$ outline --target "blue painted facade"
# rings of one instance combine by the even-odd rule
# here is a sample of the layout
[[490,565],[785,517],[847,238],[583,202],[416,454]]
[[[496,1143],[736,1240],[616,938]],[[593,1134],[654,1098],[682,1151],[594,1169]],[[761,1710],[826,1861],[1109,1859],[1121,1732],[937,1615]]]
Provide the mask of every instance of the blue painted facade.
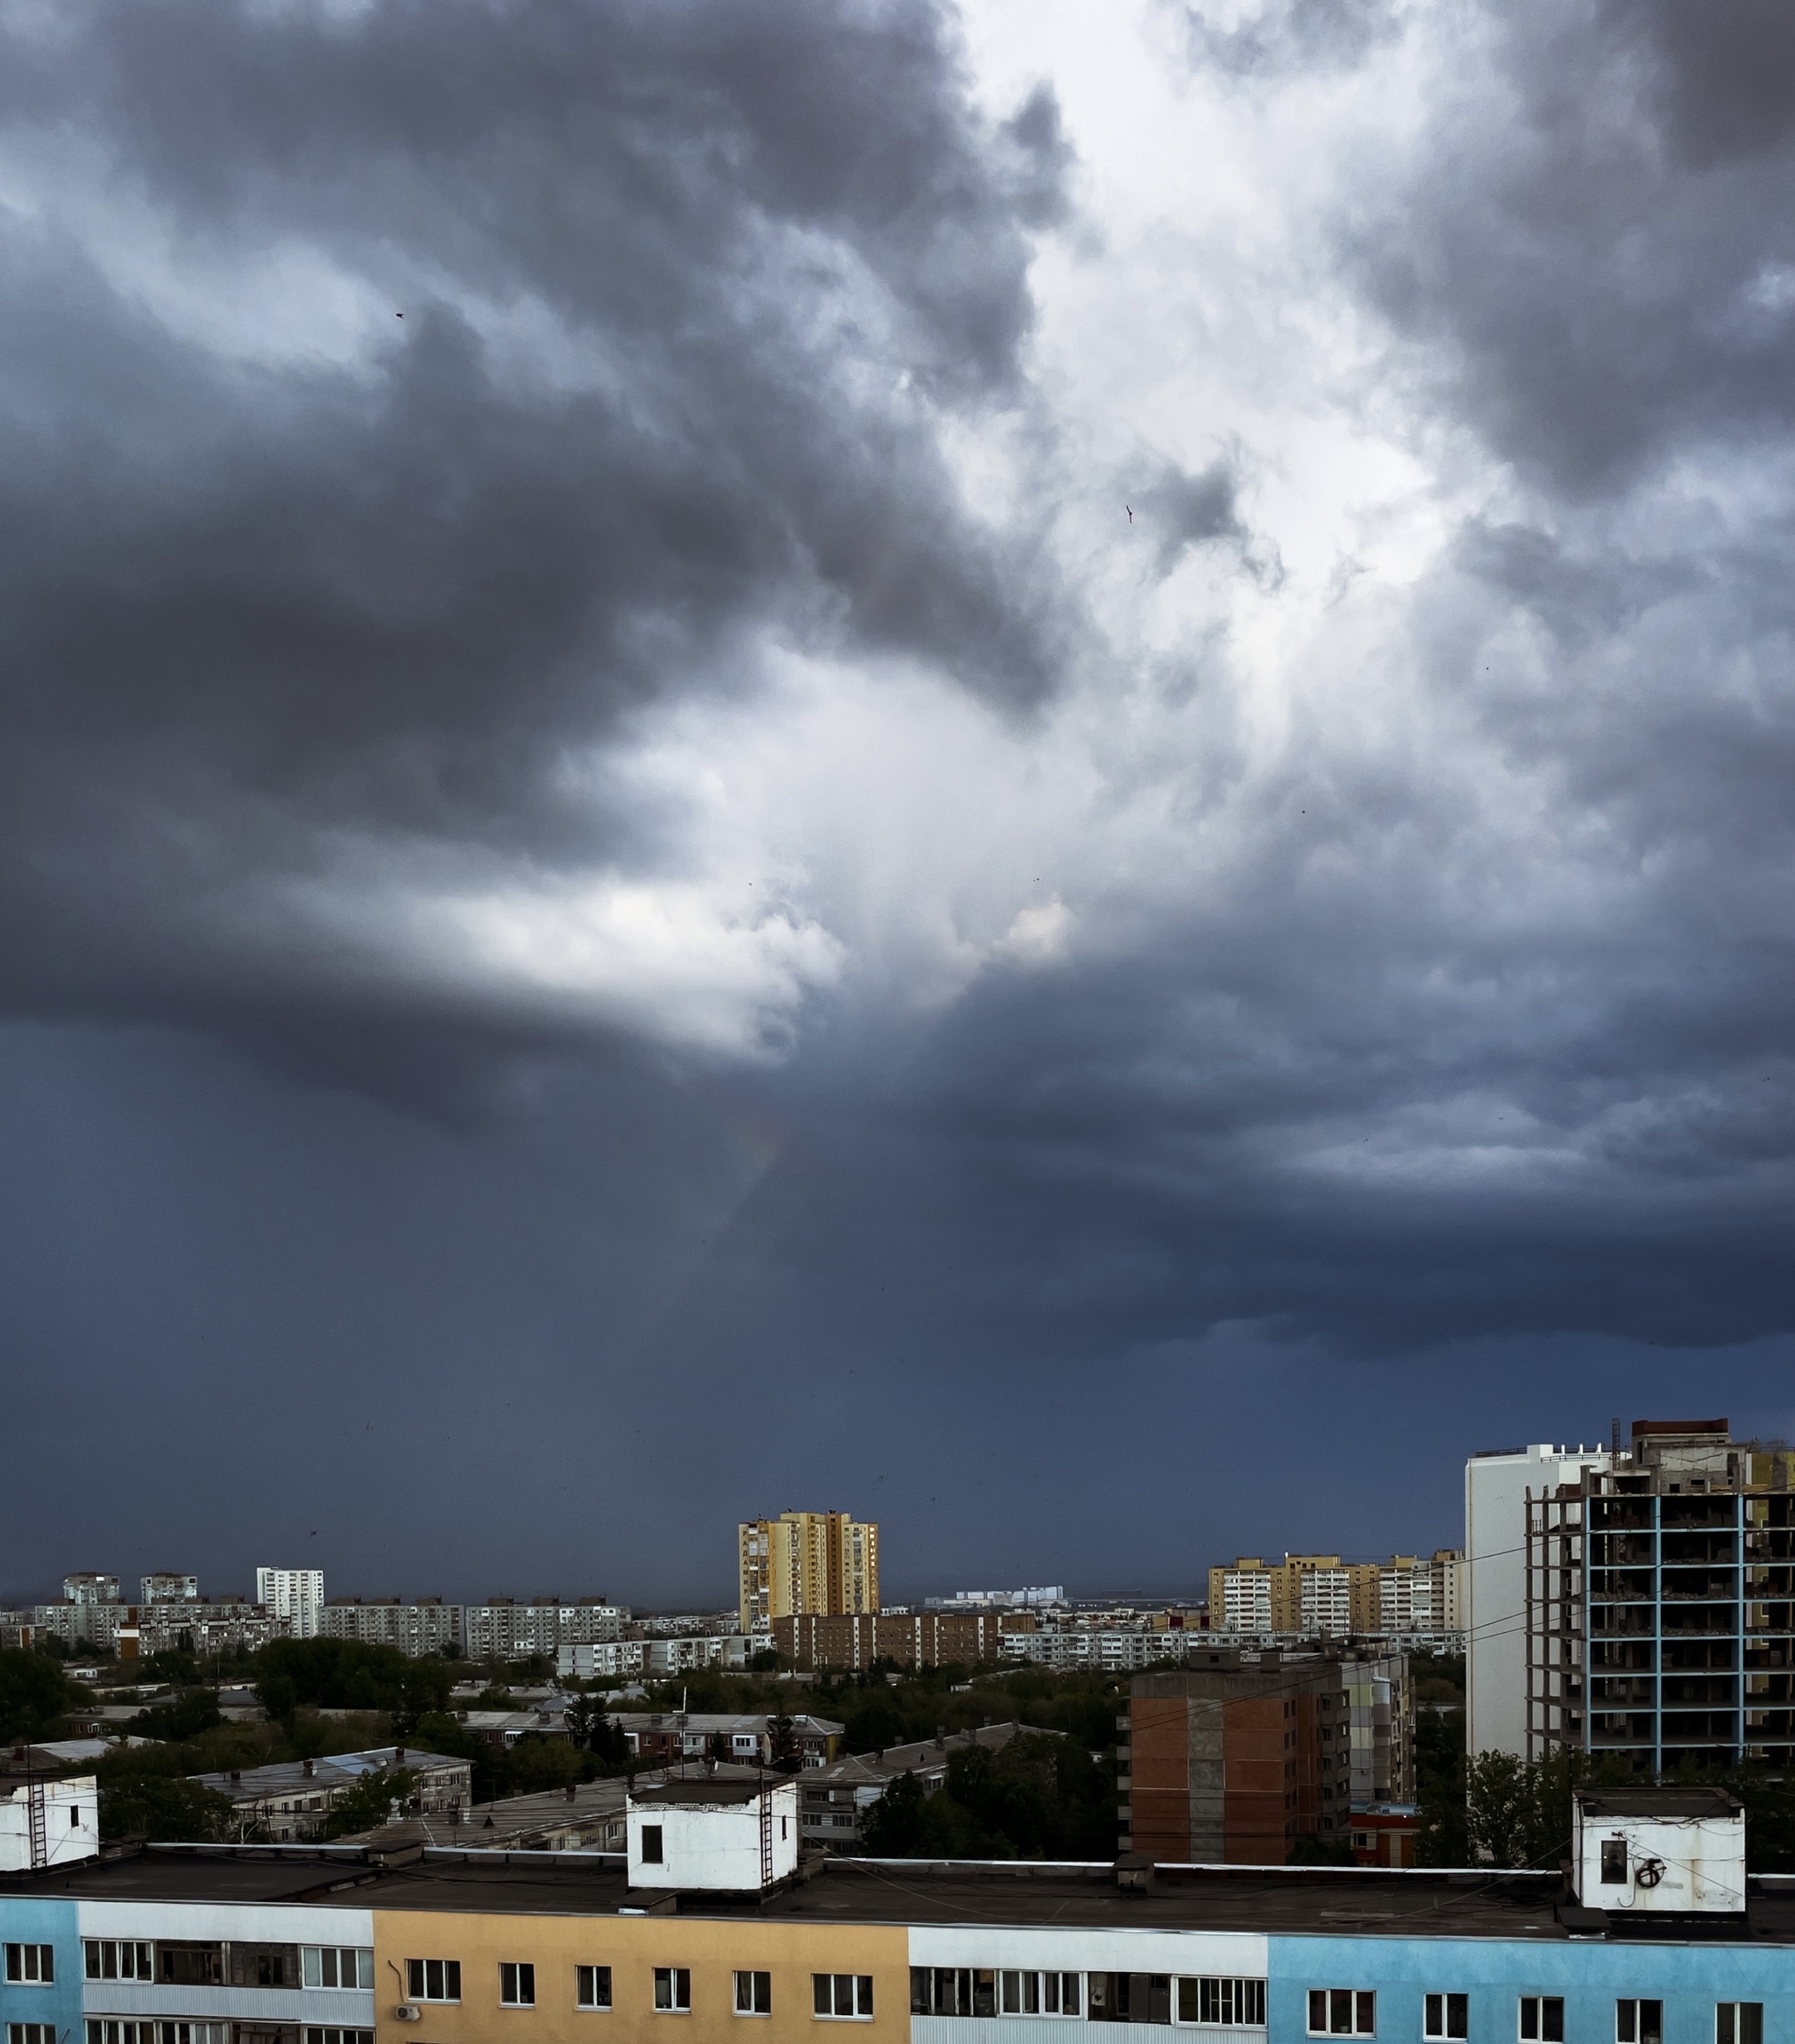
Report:
[[53,2023],[59,2044],[79,2044],[82,2037],[82,1956],[76,1904],[70,1899],[26,1894],[0,1896],[0,1943],[51,1944],[54,1950],[54,1981],[49,1985],[11,1984],[4,1979],[4,1966],[0,1964],[0,2025]]
[[1269,1939],[1267,2014],[1270,2044],[1302,2044],[1308,2036],[1307,1994],[1316,1987],[1375,1991],[1377,2044],[1423,2044],[1423,1997],[1430,1992],[1469,1992],[1470,2044],[1517,2044],[1521,1996],[1560,1995],[1564,2000],[1564,2044],[1616,2044],[1616,2000],[1650,1998],[1664,2004],[1664,2044],[1715,2044],[1715,2004],[1720,2000],[1762,2002],[1764,2044],[1795,2044],[1795,1948],[1759,1943],[1628,1944],[1604,1941],[1281,1936]]

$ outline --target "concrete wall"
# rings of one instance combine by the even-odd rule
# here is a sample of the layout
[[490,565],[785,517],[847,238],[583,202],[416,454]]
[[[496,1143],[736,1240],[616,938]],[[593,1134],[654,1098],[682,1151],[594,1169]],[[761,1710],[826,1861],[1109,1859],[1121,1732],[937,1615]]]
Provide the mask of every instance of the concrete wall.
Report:
[[[1579,1870],[1579,1898],[1585,1906],[1618,1913],[1735,1913],[1743,1908],[1745,1880],[1745,1828],[1743,1816],[1688,1819],[1628,1817],[1584,1820],[1579,1809],[1575,1819],[1574,1854]],[[1603,1841],[1623,1836],[1628,1848],[1628,1878],[1624,1884],[1603,1885],[1600,1864]],[[1642,1861],[1656,1860],[1663,1871],[1657,1883],[1642,1886],[1635,1877]]]
[[[626,1824],[630,1886],[748,1892],[763,1887],[761,1807],[756,1801],[706,1805],[650,1802],[629,1806]],[[800,1842],[798,1789],[788,1781],[766,1792],[771,1802],[772,1878],[779,1880],[796,1871]],[[645,1826],[662,1828],[662,1859],[657,1863],[643,1861],[642,1833]]]
[[0,2024],[52,2024],[59,2039],[77,2040],[82,2034],[82,1959],[74,1903],[67,1899],[30,1893],[0,1898],[0,1941],[52,1945],[54,1978],[49,1985],[6,1983],[0,1965]]
[[[1423,2034],[1423,1998],[1428,1991],[1463,1991],[1470,1994],[1470,2044],[1515,2044],[1521,1995],[1560,1995],[1565,2001],[1565,2035],[1572,2044],[1611,2044],[1616,2034],[1615,2000],[1622,1997],[1653,1998],[1664,2002],[1664,2044],[1714,2044],[1717,2000],[1755,2000],[1763,2003],[1765,2044],[1795,2035],[1795,1952],[1745,1944],[1606,1945],[1600,1942],[1288,1936],[1271,1940],[1267,2000],[1271,2035],[1293,2044],[1306,2035],[1306,1992],[1314,1986],[1369,1989],[1378,1993],[1377,2038],[1418,2044]],[[1534,1921],[1552,1922],[1549,1907]]]
[[[52,1867],[72,1864],[96,1856],[100,1845],[96,1777],[72,1777],[44,1783],[46,1863]],[[29,1789],[23,1785],[0,1799],[0,1872],[29,1870],[31,1863]]]
[[[875,2014],[869,2021],[846,2024],[858,2044],[909,2044],[907,1939],[902,1927],[649,1916],[571,1916],[380,1912],[375,1929],[378,1970],[386,1980],[409,1957],[456,1957],[462,1966],[462,2002],[428,2006],[422,2024],[403,2026],[392,2018],[393,1995],[379,1997],[378,2044],[631,2044],[670,2032],[679,2044],[814,2044],[828,2026],[812,2016],[812,1972],[854,1972],[875,1980]],[[750,2020],[734,2014],[734,1970],[767,1970],[771,1976],[771,2014]],[[654,1970],[663,1965],[690,1969],[692,2012],[676,2017],[654,2011]],[[577,2010],[575,1968],[585,1963],[612,1969],[614,2007],[607,2014]],[[499,1965],[514,1961],[535,1965],[536,2004],[529,2012],[500,2007]]]

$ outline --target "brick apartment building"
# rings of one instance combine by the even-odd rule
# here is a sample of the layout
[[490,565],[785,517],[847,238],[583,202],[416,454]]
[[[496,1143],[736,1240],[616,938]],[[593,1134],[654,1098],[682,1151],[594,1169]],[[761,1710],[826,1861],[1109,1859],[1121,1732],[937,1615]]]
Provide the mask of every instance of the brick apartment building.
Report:
[[994,1611],[979,1613],[927,1612],[898,1615],[864,1614],[841,1615],[798,1615],[772,1620],[772,1644],[797,1669],[808,1671],[821,1668],[864,1669],[881,1660],[905,1666],[993,1663],[1005,1652],[1005,1635],[1033,1632],[1036,1620],[1030,1613]]
[[1283,1864],[1299,1836],[1348,1842],[1353,1806],[1405,1801],[1413,1789],[1413,1705],[1404,1658],[1264,1655],[1253,1664],[1231,1650],[1203,1655],[1207,1664],[1135,1677],[1120,1759],[1122,1850],[1172,1864]]

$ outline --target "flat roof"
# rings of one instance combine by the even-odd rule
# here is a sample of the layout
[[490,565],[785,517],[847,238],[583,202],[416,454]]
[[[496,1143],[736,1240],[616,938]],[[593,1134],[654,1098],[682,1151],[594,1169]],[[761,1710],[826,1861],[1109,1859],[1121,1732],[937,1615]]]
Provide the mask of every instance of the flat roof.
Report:
[[1742,1814],[1743,1805],[1725,1790],[1708,1786],[1671,1787],[1631,1789],[1579,1789],[1574,1799],[1586,1815],[1686,1820],[1697,1818]]
[[[766,1897],[682,1891],[677,1912],[696,1917],[925,1925],[1232,1931],[1327,1936],[1478,1937],[1560,1941],[1572,1933],[1557,1913],[1563,1884],[1557,1873],[1160,1866],[1150,1892],[1124,1893],[1109,1863],[836,1860]],[[156,1846],[39,1875],[0,1876],[0,1891],[118,1899],[307,1904],[499,1913],[607,1916],[641,1904],[619,1854],[431,1851],[408,1864],[381,1867],[360,1849]],[[1795,1883],[1753,1877],[1744,1917],[1608,1920],[1609,1942],[1769,1941],[1795,1945]]]
[[672,1778],[631,1793],[629,1803],[638,1806],[694,1806],[746,1805],[757,1799],[764,1790],[791,1785],[795,1778],[775,1774],[763,1781],[708,1778]]

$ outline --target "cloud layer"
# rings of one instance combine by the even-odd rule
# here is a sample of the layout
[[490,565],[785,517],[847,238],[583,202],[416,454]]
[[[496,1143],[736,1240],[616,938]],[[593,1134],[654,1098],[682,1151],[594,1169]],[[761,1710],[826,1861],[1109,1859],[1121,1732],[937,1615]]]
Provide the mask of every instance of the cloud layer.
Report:
[[[1297,1372],[1355,1439],[1346,1374],[1486,1343],[1586,1344],[1552,1380],[1598,1430],[1658,1343],[1749,1352],[1748,1388],[1790,1327],[1791,863],[1795,97],[1782,11],[1743,4],[1699,34],[1674,5],[1199,5],[757,0],[90,4],[0,11],[0,973],[16,1118],[55,1101],[105,1156],[141,1097],[186,1104],[160,1137],[203,1244],[216,1182],[203,1071],[272,1130],[252,1195],[288,1218],[245,1256],[272,1297],[294,1277],[285,1250],[360,1175],[501,1177],[529,1247],[493,1217],[461,1248],[395,1190],[351,1314],[312,1302],[325,1384],[387,1380],[388,1330],[445,1255],[545,1304],[519,1367],[579,1410],[640,1399],[646,1371],[750,1376],[795,1444],[952,1379],[988,1423],[1020,1395],[1077,1406],[1080,1370]],[[142,1273],[77,1311],[82,1263],[24,1268],[19,1339],[47,1369],[71,1355],[140,1398]],[[215,1386],[273,1338],[249,1306],[225,1360],[159,1334],[156,1364]],[[318,1098],[344,1117],[323,1162],[292,1164],[293,1113]],[[1474,1445],[1446,1363],[1439,1466]],[[805,1387],[857,1354],[867,1380],[826,1412]],[[528,1462],[526,1425],[487,1415],[499,1464]],[[1362,1523],[1404,1545],[1452,1532]]]

